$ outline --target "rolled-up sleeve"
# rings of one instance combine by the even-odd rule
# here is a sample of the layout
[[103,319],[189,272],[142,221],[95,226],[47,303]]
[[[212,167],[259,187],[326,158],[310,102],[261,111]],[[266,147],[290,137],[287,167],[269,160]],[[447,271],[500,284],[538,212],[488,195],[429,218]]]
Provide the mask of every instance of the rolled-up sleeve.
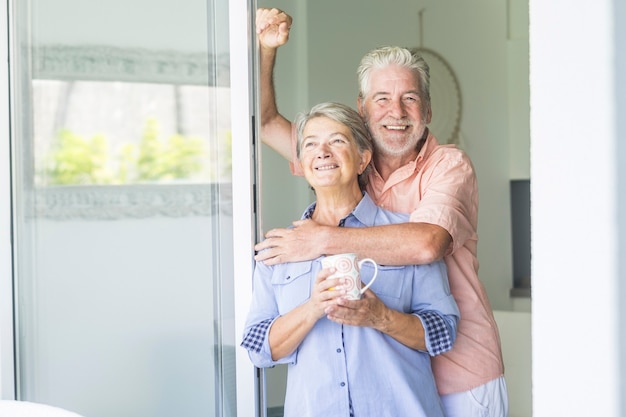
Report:
[[425,340],[428,353],[432,356],[435,356],[446,352],[452,349],[456,336],[457,319],[451,315],[444,316],[436,312],[425,312],[417,315],[422,322],[425,332]]
[[246,321],[241,346],[247,350],[250,359],[253,364],[258,367],[271,367],[277,364],[284,363],[294,363],[297,356],[297,351],[276,361],[272,360],[272,356],[269,341],[269,332],[273,323],[279,316],[279,312],[271,282],[272,268],[265,265],[261,262],[257,262],[254,272],[253,281],[253,294],[251,306]]
[[459,309],[450,291],[446,266],[442,260],[433,263],[416,267],[416,273],[423,275],[414,281],[413,298],[413,313],[420,318],[425,332],[425,342],[428,353],[433,357],[451,350],[456,339],[458,321],[460,317]]

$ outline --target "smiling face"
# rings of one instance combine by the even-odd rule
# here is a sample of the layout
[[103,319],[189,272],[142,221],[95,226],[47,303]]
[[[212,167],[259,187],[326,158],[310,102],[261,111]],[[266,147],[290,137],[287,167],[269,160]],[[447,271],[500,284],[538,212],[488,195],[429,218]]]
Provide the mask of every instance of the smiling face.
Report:
[[369,88],[366,96],[358,100],[359,110],[366,121],[375,143],[376,156],[400,158],[404,160],[414,159],[417,155],[416,146],[423,135],[431,116],[429,111],[426,115],[422,111],[422,105],[419,93],[419,86],[417,77],[410,69],[394,65],[390,65],[383,68],[372,69],[370,76]]
[[362,173],[369,162],[372,154],[367,150],[360,153],[350,130],[347,126],[327,117],[320,116],[310,119],[304,127],[300,149],[300,161],[305,177],[311,186],[318,192],[321,188],[330,187],[347,190],[359,190],[357,176]]

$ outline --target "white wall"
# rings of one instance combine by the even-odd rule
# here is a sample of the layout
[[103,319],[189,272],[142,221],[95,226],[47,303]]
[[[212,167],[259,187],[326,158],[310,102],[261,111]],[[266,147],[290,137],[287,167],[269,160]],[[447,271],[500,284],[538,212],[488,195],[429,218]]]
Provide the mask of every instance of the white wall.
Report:
[[[267,146],[263,145],[262,150],[261,196],[262,228],[264,232],[276,227],[284,227],[290,225],[293,220],[299,219],[307,205],[314,200],[314,196],[304,178],[292,176],[285,160]],[[298,25],[297,34],[290,38],[289,43],[281,48],[275,71],[275,79],[277,83],[277,97],[281,113],[291,121],[299,111],[307,110],[308,105],[308,90],[305,86],[308,72],[308,62],[307,55],[308,45],[306,36],[299,35],[306,27],[306,0],[263,0],[258,2],[258,7],[275,7],[288,10],[296,22],[305,22]]]
[[624,232],[626,225],[623,206],[626,196],[624,185],[624,105],[626,101],[624,61],[625,17],[624,2],[611,0],[555,2],[530,0],[531,95],[533,255],[533,383],[534,413],[535,417],[562,416],[624,416],[624,390],[624,302]]
[[531,353],[532,347],[530,335],[531,331],[531,313],[503,311],[495,311],[494,315],[500,331],[506,382],[509,398],[509,417],[532,417],[532,362]]
[[[270,2],[265,0],[258,5],[283,8],[294,17],[290,41],[279,53],[276,75],[276,85],[279,109],[288,117],[321,101],[335,100],[355,106],[357,93],[356,70],[360,59],[369,49],[386,44],[418,46],[420,41],[418,12],[423,9],[423,46],[435,50],[447,60],[459,79],[463,101],[460,145],[473,160],[478,178],[480,195],[478,256],[480,263],[480,276],[486,287],[494,309],[530,311],[529,299],[512,299],[509,294],[512,284],[512,267],[509,196],[509,179],[529,178],[528,95],[527,4],[520,0],[497,2],[486,0],[463,2],[452,0],[396,0],[393,8],[376,0],[319,0],[306,2],[306,14],[302,14],[302,3]],[[265,178],[279,178],[284,175],[284,166],[271,155],[271,167],[263,169]],[[270,192],[265,180],[264,203],[266,213],[278,210],[286,215],[284,206],[274,208],[273,198],[265,198]],[[298,210],[289,213],[298,213],[310,200],[310,194],[306,194]],[[306,98],[297,94],[304,89]],[[281,172],[272,173],[276,166]],[[305,71],[301,70],[304,62],[307,66]]]

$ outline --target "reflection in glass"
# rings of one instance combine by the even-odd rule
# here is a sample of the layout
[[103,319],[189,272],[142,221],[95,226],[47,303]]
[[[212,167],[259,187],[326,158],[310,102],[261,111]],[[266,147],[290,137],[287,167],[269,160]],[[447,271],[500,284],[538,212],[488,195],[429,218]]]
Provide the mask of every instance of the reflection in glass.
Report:
[[[39,186],[61,185],[125,184],[146,183],[190,183],[231,182],[230,166],[229,89],[224,87],[126,82],[94,81],[33,80],[33,118],[35,166],[35,184]],[[214,138],[207,137],[210,133],[218,135]]]

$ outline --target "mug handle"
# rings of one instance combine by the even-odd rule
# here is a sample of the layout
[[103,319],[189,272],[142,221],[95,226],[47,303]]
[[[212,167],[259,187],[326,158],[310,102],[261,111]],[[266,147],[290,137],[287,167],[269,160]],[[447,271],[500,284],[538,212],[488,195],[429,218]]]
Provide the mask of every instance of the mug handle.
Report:
[[376,278],[378,273],[378,266],[376,262],[372,259],[368,258],[365,258],[358,261],[359,269],[360,269],[363,263],[367,262],[371,263],[374,267],[374,274],[367,285],[361,288],[360,293],[361,294],[362,294],[372,285]]

